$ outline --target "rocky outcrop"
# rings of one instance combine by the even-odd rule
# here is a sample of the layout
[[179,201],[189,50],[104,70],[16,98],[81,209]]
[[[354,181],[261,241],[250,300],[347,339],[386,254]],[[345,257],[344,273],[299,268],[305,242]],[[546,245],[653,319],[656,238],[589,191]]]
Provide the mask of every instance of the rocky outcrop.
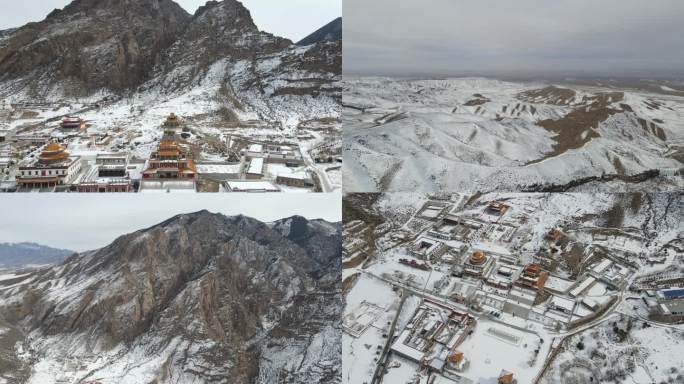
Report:
[[[335,353],[340,337],[339,319],[342,308],[340,288],[340,225],[296,217],[268,225],[244,216],[228,217],[203,211],[198,213],[178,216],[151,228],[120,237],[110,245],[97,251],[72,256],[62,265],[46,271],[29,285],[10,294],[24,298],[4,307],[2,312],[38,340],[68,337],[72,341],[63,346],[66,353],[76,354],[85,346],[97,346],[106,354],[106,346],[144,347],[150,354],[165,355],[170,342],[183,343],[187,354],[192,345],[202,344],[203,348],[189,357],[178,352],[169,355],[163,369],[155,373],[159,377],[171,375],[196,378],[201,381],[232,377],[236,383],[255,382],[257,377],[287,377],[297,382],[325,382],[338,373],[340,355]],[[326,345],[320,356],[306,353],[316,341],[325,337]],[[292,357],[275,363],[270,357],[280,347]]]
[[284,50],[291,45],[291,41],[259,30],[253,21],[250,12],[239,2],[235,0],[225,0],[220,2],[210,1],[204,6],[197,10],[186,30],[169,49],[165,54],[162,66],[165,71],[184,65],[191,65],[199,69],[206,68],[206,66],[222,58],[228,58],[232,61],[254,58],[262,54],[267,54]]
[[50,92],[55,86],[66,87],[65,92],[83,94],[102,89],[121,91],[135,87],[146,80],[163,52],[174,42],[190,21],[190,16],[177,4],[170,0],[76,0],[61,10],[54,11],[43,21],[29,24],[8,34],[0,46],[0,81],[17,80],[9,83],[15,90],[29,88],[31,92],[39,96]]

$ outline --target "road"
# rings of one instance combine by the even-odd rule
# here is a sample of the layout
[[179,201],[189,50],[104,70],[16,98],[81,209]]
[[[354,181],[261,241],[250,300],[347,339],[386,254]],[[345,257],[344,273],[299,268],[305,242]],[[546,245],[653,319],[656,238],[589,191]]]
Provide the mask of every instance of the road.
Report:
[[387,340],[384,347],[375,370],[371,384],[381,383],[383,375],[381,374],[383,369],[386,365],[386,360],[389,354],[389,350],[391,346],[395,331],[397,322],[399,318],[405,301],[407,296],[406,291],[402,289],[401,294],[401,299],[395,316],[392,322],[389,330],[387,334]]
[[332,192],[333,188],[326,172],[321,170],[318,168],[308,152],[302,154],[306,165],[312,169],[316,174],[320,183],[321,188],[321,192]]

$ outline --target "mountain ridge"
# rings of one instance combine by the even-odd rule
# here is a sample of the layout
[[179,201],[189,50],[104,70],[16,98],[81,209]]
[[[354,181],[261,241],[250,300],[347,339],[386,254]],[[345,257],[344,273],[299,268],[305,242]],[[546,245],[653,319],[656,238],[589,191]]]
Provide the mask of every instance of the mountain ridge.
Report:
[[[190,381],[233,377],[236,384],[287,377],[293,382],[325,382],[336,375],[339,364],[338,339],[341,334],[338,316],[342,307],[340,292],[340,250],[320,247],[316,244],[340,243],[340,224],[332,224],[334,233],[308,221],[310,236],[298,245],[267,224],[245,216],[227,216],[201,211],[176,216],[149,228],[121,236],[101,249],[74,255],[62,264],[31,276],[24,285],[0,292],[0,304],[7,319],[30,336],[45,365],[57,364],[57,356],[64,353],[70,358],[88,360],[84,349],[101,356],[100,363],[92,362],[88,377],[72,371],[67,374],[82,378],[125,373],[126,382],[147,382],[172,377]],[[138,368],[114,368],[142,350],[154,351],[153,355],[141,357]],[[162,370],[154,356],[162,356],[166,362]],[[284,354],[289,358],[273,361],[273,354]],[[64,350],[55,347],[55,340],[62,340]],[[311,348],[323,350],[313,354]],[[182,350],[187,356],[177,355]]]

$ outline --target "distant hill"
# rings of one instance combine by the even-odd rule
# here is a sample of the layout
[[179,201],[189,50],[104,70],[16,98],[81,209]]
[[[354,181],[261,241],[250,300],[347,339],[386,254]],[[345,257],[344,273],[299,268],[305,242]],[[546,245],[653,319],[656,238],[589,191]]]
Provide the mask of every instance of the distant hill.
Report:
[[34,243],[0,243],[0,267],[20,267],[33,264],[52,264],[61,262],[74,253],[73,251],[62,249],[58,249]]
[[323,41],[333,41],[342,39],[342,18],[340,17],[335,19],[321,28],[306,37],[297,43],[297,45],[302,46],[308,45],[316,43]]

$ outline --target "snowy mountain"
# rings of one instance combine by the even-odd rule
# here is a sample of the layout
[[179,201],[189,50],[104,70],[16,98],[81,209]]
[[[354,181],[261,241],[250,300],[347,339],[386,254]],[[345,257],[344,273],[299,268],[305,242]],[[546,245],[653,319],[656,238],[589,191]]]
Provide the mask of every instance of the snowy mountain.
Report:
[[426,191],[449,190],[473,191],[553,191],[609,189],[613,191],[648,190],[671,190],[681,188],[684,182],[678,174],[683,166],[684,134],[682,128],[683,96],[669,93],[656,93],[635,89],[565,84],[561,86],[537,83],[520,83],[478,78],[466,78],[435,80],[405,80],[382,78],[357,78],[346,81],[344,97],[344,137],[345,167],[344,182],[349,191]]
[[61,380],[94,381],[106,383],[177,382],[223,382],[244,383],[339,383],[340,355],[340,316],[342,309],[340,286],[340,225],[295,217],[268,224],[243,216],[228,217],[203,211],[196,213],[177,216],[150,228],[122,236],[104,248],[72,256],[61,265],[26,276],[22,282],[0,289],[1,322],[17,337],[19,345],[4,346],[3,355],[9,353],[15,379],[36,383],[49,383]]
[[340,17],[332,21],[306,37],[298,42],[296,44],[302,46],[317,43],[323,41],[333,41],[342,39],[342,18]]
[[71,107],[61,113],[83,113],[97,109],[86,117],[103,132],[110,132],[115,128],[131,128],[130,123],[146,120],[136,113],[158,115],[150,109],[161,108],[167,114],[172,110],[185,112],[185,117],[196,117],[206,124],[230,123],[234,125],[258,121],[293,133],[300,123],[321,119],[338,119],[341,89],[337,84],[341,75],[341,40],[335,40],[299,47],[286,39],[258,30],[246,8],[236,0],[210,1],[191,16],[172,0],[76,0],[63,9],[52,12],[45,20],[16,29],[0,32],[0,95],[7,103],[38,102]]
[[63,249],[58,249],[34,243],[0,243],[0,267],[21,267],[29,265],[40,265],[57,263],[62,261],[75,252]]

